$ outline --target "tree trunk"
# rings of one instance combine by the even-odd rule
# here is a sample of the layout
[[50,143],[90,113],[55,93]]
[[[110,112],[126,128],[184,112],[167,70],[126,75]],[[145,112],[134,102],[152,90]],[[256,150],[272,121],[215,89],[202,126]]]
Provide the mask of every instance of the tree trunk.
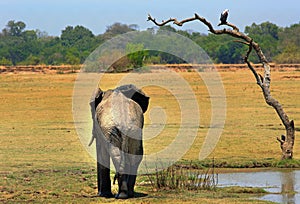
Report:
[[282,151],[282,159],[292,159],[293,157],[293,150],[295,135],[294,121],[292,120],[286,128],[286,134],[287,136],[282,135],[280,140],[279,138],[276,139],[280,142],[280,146]]

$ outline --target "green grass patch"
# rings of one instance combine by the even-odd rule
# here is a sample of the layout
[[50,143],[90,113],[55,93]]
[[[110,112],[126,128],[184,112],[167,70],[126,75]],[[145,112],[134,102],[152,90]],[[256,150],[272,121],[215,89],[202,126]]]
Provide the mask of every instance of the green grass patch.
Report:
[[201,161],[193,160],[194,161],[182,160],[177,162],[176,165],[186,167],[197,169],[199,169],[210,168],[214,166],[216,168],[238,168],[242,169],[245,168],[249,169],[254,168],[300,168],[300,160],[298,159],[283,160],[279,159],[271,158],[260,159],[242,158],[232,158],[230,159],[206,159]]

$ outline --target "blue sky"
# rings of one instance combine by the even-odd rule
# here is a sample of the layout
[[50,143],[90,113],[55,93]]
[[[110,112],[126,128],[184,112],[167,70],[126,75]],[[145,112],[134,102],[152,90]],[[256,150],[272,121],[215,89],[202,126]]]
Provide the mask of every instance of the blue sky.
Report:
[[[228,0],[224,1],[216,0],[208,0],[206,1],[200,0],[111,0],[12,0],[0,0],[0,29],[2,30],[9,20],[23,21],[27,25],[26,29],[39,29],[46,32],[50,35],[59,36],[64,28],[69,25],[73,26],[80,25],[88,28],[95,34],[99,34],[105,31],[107,26],[111,25],[116,22],[128,24],[137,24],[141,30],[154,26],[151,22],[147,22],[147,14],[149,13],[158,20],[167,19],[171,17],[175,17],[179,19],[191,17],[196,13],[205,17],[214,24],[218,24],[220,13],[227,7],[230,11],[229,21],[236,24],[243,30],[246,25],[250,25],[254,22],[258,24],[267,21],[269,21],[283,27],[300,22],[300,0],[294,0],[277,1],[273,0],[253,0],[249,1],[239,0]],[[206,33],[208,29],[198,22],[192,22],[180,28],[185,30],[192,29],[192,30]]]

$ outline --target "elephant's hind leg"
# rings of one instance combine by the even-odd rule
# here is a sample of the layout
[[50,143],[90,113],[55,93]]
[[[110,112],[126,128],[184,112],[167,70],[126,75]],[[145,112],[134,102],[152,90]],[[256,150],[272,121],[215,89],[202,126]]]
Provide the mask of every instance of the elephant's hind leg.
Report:
[[109,170],[110,160],[106,142],[101,140],[103,139],[101,137],[97,137],[99,138],[96,138],[97,162],[97,174],[98,194],[100,197],[104,197],[109,198],[113,197],[113,195],[111,191],[110,168]]

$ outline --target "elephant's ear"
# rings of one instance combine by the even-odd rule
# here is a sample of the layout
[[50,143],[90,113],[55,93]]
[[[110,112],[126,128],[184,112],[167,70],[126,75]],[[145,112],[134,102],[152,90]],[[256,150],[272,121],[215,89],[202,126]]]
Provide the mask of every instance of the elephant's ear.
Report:
[[92,112],[94,112],[99,103],[102,101],[103,96],[103,92],[100,88],[96,88],[91,97],[90,101],[90,105]]
[[139,104],[143,111],[144,114],[147,110],[149,103],[149,97],[147,96],[142,92],[136,91],[138,92],[135,92],[132,98],[132,100],[133,100]]
[[124,85],[117,88],[116,89],[122,92],[126,97],[131,99],[135,101],[135,102],[139,104],[142,109],[142,110],[144,114],[147,110],[149,103],[149,97],[145,95],[142,91],[135,86],[131,84],[127,85]]

